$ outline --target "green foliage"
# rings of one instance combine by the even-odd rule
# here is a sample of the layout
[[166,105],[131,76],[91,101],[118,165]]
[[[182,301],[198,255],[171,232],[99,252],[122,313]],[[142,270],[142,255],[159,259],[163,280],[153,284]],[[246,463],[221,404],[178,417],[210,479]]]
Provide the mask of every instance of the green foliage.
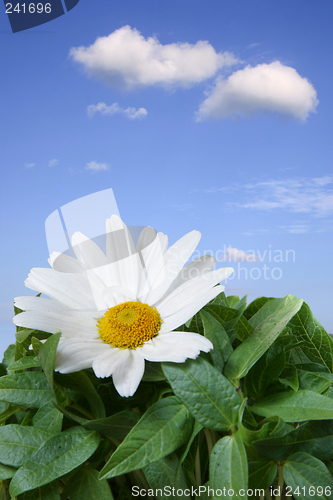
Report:
[[290,295],[281,299],[259,297],[247,306],[246,299],[221,293],[178,330],[202,334],[213,343],[214,349],[184,363],[147,363],[143,379],[136,393],[130,398],[121,398],[113,386],[112,377],[98,380],[91,369],[63,375],[53,371],[60,335],[20,328],[16,332],[16,343],[7,348],[0,369],[0,498],[18,500],[127,500],[144,497],[162,500],[170,498],[281,500],[288,497],[300,500],[331,500],[333,493],[333,341],[304,302]]

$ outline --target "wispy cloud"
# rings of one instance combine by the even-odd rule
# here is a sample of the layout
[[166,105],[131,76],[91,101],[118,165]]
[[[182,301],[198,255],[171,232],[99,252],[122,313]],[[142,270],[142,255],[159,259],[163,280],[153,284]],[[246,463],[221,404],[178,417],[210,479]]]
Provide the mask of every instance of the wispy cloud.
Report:
[[56,166],[59,162],[59,160],[57,159],[53,159],[49,161],[48,166],[48,167],[52,167]]
[[146,109],[142,107],[138,109],[131,107],[125,108],[127,109],[122,108],[116,103],[108,106],[103,102],[101,102],[96,105],[89,105],[87,108],[87,114],[91,117],[96,113],[100,113],[104,115],[122,114],[132,120],[137,119],[141,119],[147,116],[148,113]]
[[245,48],[250,49],[255,48],[261,45],[261,43],[253,43],[249,45]]
[[311,228],[308,224],[300,223],[295,223],[285,226],[280,226],[281,228],[285,230],[289,233],[294,234],[305,234],[310,232]]
[[201,105],[197,114],[197,121],[230,117],[250,116],[257,112],[266,113],[277,113],[305,121],[310,112],[314,112],[318,104],[316,91],[310,82],[305,78],[300,76],[294,68],[284,65],[278,61],[268,64],[260,64],[254,67],[248,66],[233,73],[226,79],[218,78],[208,96]]
[[261,234],[267,233],[266,234],[270,232],[268,229],[250,229],[245,232],[242,233],[248,236],[256,235]]
[[108,164],[104,163],[99,163],[95,161],[91,161],[93,162],[87,163],[87,165],[85,168],[86,170],[95,171],[93,172],[102,171],[108,170],[109,167]]
[[25,163],[25,168],[32,168],[37,164],[34,163]]
[[93,44],[88,47],[71,48],[70,57],[75,61],[81,64],[87,74],[111,86],[127,90],[151,86],[160,86],[168,88],[182,87],[186,88],[212,77],[223,67],[232,65],[239,61],[231,52],[218,53],[207,41],[199,41],[195,44],[185,43],[175,43],[163,45],[156,37],[145,38],[138,30],[129,26],[123,26],[107,36],[98,38]]
[[241,203],[234,203],[234,205],[242,208],[266,211],[280,209],[292,212],[312,214],[313,215],[322,217],[333,213],[333,175],[326,175],[321,177],[291,179],[273,180],[244,185],[243,188],[249,195],[251,192],[251,200]]
[[194,209],[194,205],[189,203],[186,203],[182,204],[174,204],[170,206],[178,211],[187,211],[192,210]]
[[206,194],[221,193],[225,195],[231,194],[243,201],[225,201],[226,205],[231,209],[248,209],[262,211],[279,211],[284,210],[290,212],[308,214],[312,216],[321,217],[330,216],[333,212],[333,174],[318,177],[304,178],[285,178],[281,180],[273,179],[272,180],[251,182],[246,184],[239,184],[235,183],[229,186],[205,188],[192,190],[190,194],[195,193],[202,193]]

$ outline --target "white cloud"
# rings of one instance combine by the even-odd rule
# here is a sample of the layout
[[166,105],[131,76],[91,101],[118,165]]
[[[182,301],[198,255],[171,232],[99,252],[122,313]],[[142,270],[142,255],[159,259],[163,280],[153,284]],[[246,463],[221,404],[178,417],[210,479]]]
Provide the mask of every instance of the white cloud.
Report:
[[25,168],[31,168],[35,166],[37,164],[33,163],[25,163]]
[[87,108],[87,112],[90,117],[94,115],[94,114],[98,112],[105,115],[123,114],[130,119],[141,119],[147,116],[148,113],[146,109],[142,107],[138,109],[131,107],[124,109],[119,106],[117,102],[109,106],[108,106],[103,102],[101,102],[96,105],[89,105]]
[[225,251],[223,257],[219,257],[218,261],[233,261],[250,262],[261,261],[260,256],[256,256],[254,252],[255,251],[247,251],[240,250],[236,248],[229,247],[225,249]]
[[213,88],[201,105],[197,114],[197,121],[213,118],[223,118],[233,116],[251,116],[254,112],[271,113],[277,113],[305,121],[310,112],[314,112],[318,104],[316,91],[310,82],[305,78],[300,76],[294,68],[283,65],[278,61],[268,64],[260,64],[254,67],[249,66],[233,73],[225,80],[218,78]]
[[56,166],[59,162],[59,160],[57,159],[53,159],[49,161],[48,166],[48,167],[52,167]]
[[229,66],[238,62],[231,52],[218,53],[207,41],[199,41],[194,44],[178,42],[164,45],[155,37],[144,38],[139,31],[129,26],[124,26],[105,37],[97,38],[95,42],[88,47],[71,47],[70,54],[71,58],[81,64],[88,75],[94,77],[108,85],[128,90],[136,88],[156,85],[169,88],[180,87],[189,87],[214,76],[218,70],[225,66]]
[[104,163],[100,163],[93,161],[89,163],[88,163],[86,167],[85,168],[86,170],[97,171],[103,171],[108,170],[108,164]]

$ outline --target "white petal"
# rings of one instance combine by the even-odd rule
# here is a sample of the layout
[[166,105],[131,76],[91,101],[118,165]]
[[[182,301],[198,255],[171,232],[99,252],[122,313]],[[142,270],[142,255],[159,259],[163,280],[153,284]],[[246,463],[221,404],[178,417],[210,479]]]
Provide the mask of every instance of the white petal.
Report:
[[205,273],[209,272],[214,266],[216,261],[214,257],[208,254],[207,254],[191,262],[182,269],[170,287],[167,292],[161,300],[162,300],[173,291],[180,286],[189,280],[196,278],[200,276]]
[[217,284],[228,276],[233,272],[233,268],[224,268],[211,272],[205,273],[201,276],[189,280],[177,288],[157,305],[158,310],[162,318],[165,318],[169,316],[190,305],[198,298],[214,287]]
[[57,271],[61,272],[70,273],[82,273],[84,270],[84,266],[76,259],[70,256],[63,253],[57,252],[52,252],[48,261],[52,268]]
[[113,382],[117,391],[120,395],[124,397],[128,397],[132,396],[135,392],[142,378],[144,373],[144,369],[145,365],[144,358],[135,351],[131,350],[127,359],[117,367],[113,374]]
[[60,314],[65,314],[72,310],[71,309],[57,301],[39,297],[23,296],[14,299],[14,305],[20,309],[24,311],[32,310],[33,311],[39,311],[55,313]]
[[220,293],[224,290],[224,286],[218,285],[197,298],[197,299],[178,312],[167,317],[166,318],[162,317],[163,322],[161,326],[160,333],[171,331],[185,323],[193,316],[204,306],[213,299]]
[[120,364],[124,363],[129,356],[129,349],[122,349],[114,348],[108,345],[109,349],[107,350],[101,355],[95,358],[93,362],[92,367],[97,377],[102,378],[109,377],[117,368]]
[[141,347],[137,349],[138,353],[144,357],[147,360],[155,362],[173,362],[182,363],[188,358],[195,359],[200,353],[200,351],[209,352],[213,347],[212,343],[207,339],[201,335],[190,332],[171,332],[164,334],[159,334],[157,337],[146,343]]
[[120,218],[116,215],[112,215],[111,218],[106,221],[106,252],[107,258],[109,263],[118,261],[131,255],[135,252],[135,249],[133,241],[129,231],[126,226]]
[[73,316],[56,314],[56,313],[37,311],[27,311],[16,315],[13,319],[14,324],[18,326],[45,331],[51,333],[62,332],[63,337],[70,338],[74,337],[77,338],[83,337],[92,338],[98,338],[98,330],[95,319],[84,314],[76,312]]
[[109,346],[99,339],[93,340],[88,339],[84,340],[80,339],[63,339],[61,336],[56,355],[55,366],[55,370],[62,373],[73,373],[73,372],[89,368],[93,365],[94,359],[102,354],[111,347]]
[[99,247],[99,246],[80,232],[75,232],[72,237],[72,244],[74,252],[78,260],[88,269],[93,269],[107,264],[107,260],[106,256]]
[[120,286],[126,288],[136,297],[138,296],[138,292],[140,276],[142,272],[142,265],[138,254],[136,253],[128,257],[108,265],[108,286]]
[[[184,236],[168,249],[165,255],[165,269],[160,270],[166,276],[162,284],[155,287],[155,283],[151,283],[153,288],[147,299],[147,303],[150,305],[154,304],[161,299],[177,277],[181,269],[188,260],[199,242],[201,235],[199,231],[192,231]],[[156,279],[159,280],[160,276]]]
[[141,251],[141,256],[144,263],[146,273],[144,276],[145,281],[140,286],[139,296],[141,301],[146,302],[146,299],[151,289],[160,286],[164,281],[166,277],[165,260],[164,256],[167,248],[167,237],[162,233],[158,233],[154,241],[148,246]]
[[34,291],[41,292],[51,298],[56,300],[65,305],[74,309],[87,309],[91,310],[96,307],[86,274],[74,273],[64,273],[56,271],[52,269],[40,268],[33,268],[25,282],[26,286]]
[[155,239],[157,234],[154,228],[147,226],[140,233],[136,247],[136,251],[139,252],[141,251],[150,245]]

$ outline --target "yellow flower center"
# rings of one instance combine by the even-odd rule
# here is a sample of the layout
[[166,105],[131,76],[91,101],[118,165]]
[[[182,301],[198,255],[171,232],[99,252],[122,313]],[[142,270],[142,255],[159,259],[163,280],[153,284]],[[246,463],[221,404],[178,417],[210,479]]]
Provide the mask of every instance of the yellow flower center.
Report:
[[140,302],[124,302],[109,309],[97,323],[98,331],[100,336],[103,341],[115,347],[122,349],[135,349],[141,346],[146,342],[157,336],[162,322],[161,318],[156,308]]

